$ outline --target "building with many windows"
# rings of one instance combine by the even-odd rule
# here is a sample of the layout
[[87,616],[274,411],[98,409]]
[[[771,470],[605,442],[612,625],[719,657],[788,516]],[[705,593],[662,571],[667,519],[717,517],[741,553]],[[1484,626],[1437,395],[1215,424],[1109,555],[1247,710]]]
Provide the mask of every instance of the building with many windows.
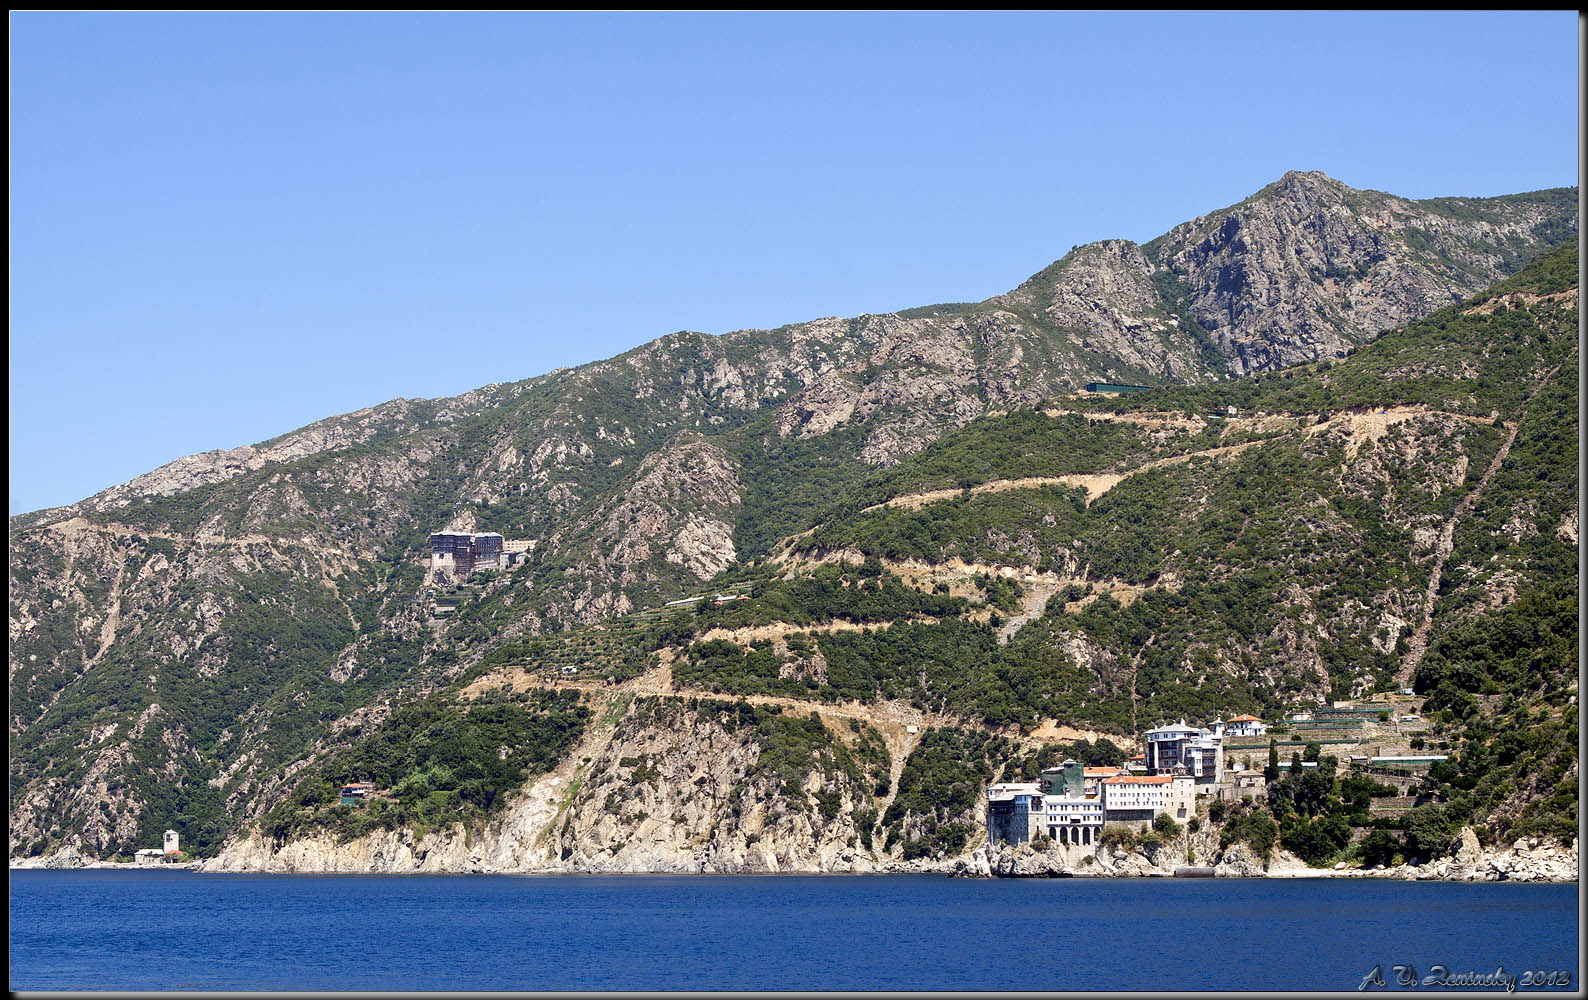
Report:
[[374,792],[375,787],[372,783],[364,782],[353,782],[342,786],[339,795],[339,804],[349,806],[357,805],[368,798]]
[[987,787],[987,828],[989,841],[1021,845],[1042,835],[1062,846],[1098,846],[1105,824],[1119,823],[1143,827],[1165,813],[1182,825],[1195,814],[1195,801],[1199,790],[1194,776],[1183,763],[1175,766],[1166,774],[1142,775],[1122,765],[1107,767],[1086,767],[1073,760],[1043,770],[1040,782],[1004,783]]
[[1088,766],[1084,768],[1083,777],[1083,789],[1086,794],[1099,794],[1099,787],[1101,780],[1128,772],[1124,765],[1113,765],[1111,766]]
[[1120,775],[1101,781],[1104,820],[1109,823],[1149,824],[1161,813],[1166,813],[1182,824],[1195,813],[1195,782],[1182,768],[1179,773],[1142,776]]
[[1042,835],[1062,845],[1092,846],[1098,843],[1103,823],[1102,798],[1097,792],[1086,788],[1086,768],[1076,760],[1066,760],[1060,766],[1044,769],[1039,783],[1008,783],[988,787],[988,836],[990,841],[1020,844]]
[[1105,821],[1105,815],[1102,797],[1097,794],[1074,796],[1044,796],[1043,800],[1045,833],[1049,838],[1061,844],[1089,846],[1097,844]]
[[531,542],[520,540],[507,540],[499,533],[437,532],[430,535],[431,554],[427,582],[460,581],[476,571],[490,569],[506,569],[524,560],[531,546]]
[[1261,720],[1254,716],[1243,714],[1227,720],[1213,722],[1212,730],[1213,734],[1222,737],[1239,737],[1258,736],[1266,734],[1268,728]]
[[1013,844],[1027,843],[1040,833],[1043,813],[1041,784],[1034,782],[1024,783],[1006,783],[989,786],[987,790],[987,828],[989,840]]
[[1201,794],[1211,794],[1223,779],[1223,739],[1211,730],[1199,729],[1182,721],[1150,730],[1144,734],[1146,768],[1150,775],[1170,774],[1176,767],[1184,767]]
[[1042,774],[1043,800],[1043,831],[1048,838],[1062,845],[1096,845],[1104,822],[1102,801],[1094,786],[1087,788],[1087,775],[1091,770],[1071,758],[1057,767],[1045,769]]

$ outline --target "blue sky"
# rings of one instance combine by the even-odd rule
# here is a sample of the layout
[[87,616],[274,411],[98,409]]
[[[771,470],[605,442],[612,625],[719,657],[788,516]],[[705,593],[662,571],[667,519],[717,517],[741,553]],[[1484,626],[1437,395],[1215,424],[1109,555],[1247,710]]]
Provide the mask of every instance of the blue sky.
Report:
[[1242,199],[1292,169],[1320,169],[1349,184],[1413,197],[1495,195],[1578,183],[1577,16],[1557,14],[454,15],[11,15],[10,512],[70,503],[186,454],[258,442],[324,417],[401,397],[437,397],[610,356],[674,330],[722,331],[987,297],[1009,289],[1077,244],[1118,236],[1143,242],[1188,219]]

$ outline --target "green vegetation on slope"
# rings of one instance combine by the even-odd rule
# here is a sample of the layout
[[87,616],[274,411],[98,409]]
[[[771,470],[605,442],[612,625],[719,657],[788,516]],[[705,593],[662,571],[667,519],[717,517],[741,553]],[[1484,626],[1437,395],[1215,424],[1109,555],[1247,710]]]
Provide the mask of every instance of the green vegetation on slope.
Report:
[[[278,843],[317,830],[327,830],[345,841],[379,829],[407,828],[418,834],[459,823],[470,825],[487,815],[527,779],[551,769],[579,738],[591,714],[576,692],[535,692],[526,704],[481,705],[467,708],[432,698],[397,709],[373,731],[349,734],[355,738],[349,747],[334,753],[262,820],[261,830]],[[338,805],[338,788],[354,781],[373,782],[377,792],[362,806]]]
[[936,727],[928,729],[902,767],[897,793],[883,817],[884,850],[902,843],[904,859],[956,854],[965,848],[976,830],[984,789],[1014,746],[1001,737],[962,728]]
[[1573,286],[1578,268],[1576,240],[1539,257],[1528,268],[1470,300],[1444,308],[1352,351],[1346,361],[1303,364],[1286,370],[1212,385],[1163,387],[1152,392],[1070,401],[1071,407],[1119,413],[1148,410],[1180,411],[1191,414],[1223,414],[1231,405],[1241,413],[1314,414],[1418,404],[1467,416],[1513,418],[1542,370],[1565,360],[1576,347],[1575,308],[1566,316],[1555,302],[1516,301],[1484,313],[1475,309],[1506,294],[1548,295]]

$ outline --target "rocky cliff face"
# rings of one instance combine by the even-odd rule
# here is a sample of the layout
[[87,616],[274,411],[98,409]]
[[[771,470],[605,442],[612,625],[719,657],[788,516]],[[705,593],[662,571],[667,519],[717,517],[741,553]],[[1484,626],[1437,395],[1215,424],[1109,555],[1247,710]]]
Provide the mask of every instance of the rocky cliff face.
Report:
[[1539,241],[1561,218],[1554,200],[1441,199],[1419,202],[1351,188],[1320,173],[1293,172],[1241,204],[1176,227],[1148,247],[1153,260],[1174,273],[1188,288],[1185,305],[1214,339],[1232,374],[1245,374],[1343,354],[1345,349],[1474,293],[1515,270],[1515,248]]
[[1197,382],[1219,373],[1218,361],[1210,356],[1205,331],[1178,316],[1178,303],[1167,302],[1159,281],[1168,274],[1137,245],[1126,240],[1109,240],[1081,247],[996,301],[1034,312],[1058,330],[1069,332],[1082,349],[1113,360],[1124,369],[1171,381]]
[[607,715],[560,767],[523,789],[487,826],[467,831],[460,826],[418,835],[408,830],[383,830],[342,842],[328,833],[275,844],[257,835],[240,838],[202,867],[210,871],[377,872],[855,872],[952,867],[952,859],[932,865],[905,862],[871,840],[879,809],[872,790],[889,762],[864,755],[867,728],[828,724],[813,718],[758,711],[740,703],[618,696]]
[[[778,538],[808,528],[815,509],[874,468],[896,462],[984,413],[1050,398],[1096,379],[1201,381],[1332,353],[1491,279],[1576,230],[1574,192],[1430,203],[1353,190],[1319,175],[1289,175],[1279,184],[1141,247],[1117,240],[1080,249],[1008,294],[983,303],[712,335],[676,333],[606,361],[440,401],[394,401],[234,451],[189,457],[68,508],[13,518],[10,557],[12,855],[37,853],[68,841],[92,852],[131,847],[185,810],[247,818],[267,807],[341,719],[448,681],[499,640],[587,622],[681,594],[733,562],[765,554]],[[493,530],[534,543],[528,571],[486,582],[472,610],[450,621],[431,620],[422,569],[428,532],[448,526]],[[131,734],[156,704],[161,722]]]

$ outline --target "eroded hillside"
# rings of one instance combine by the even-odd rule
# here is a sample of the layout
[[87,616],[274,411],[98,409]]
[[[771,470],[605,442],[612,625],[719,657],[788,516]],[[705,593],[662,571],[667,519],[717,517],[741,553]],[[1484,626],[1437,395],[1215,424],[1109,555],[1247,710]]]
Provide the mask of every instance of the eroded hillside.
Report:
[[[1562,330],[1575,324],[1575,290],[1528,283],[1416,326],[1414,340],[1225,384],[1223,374],[1339,355],[1385,327],[1477,289],[1576,229],[1575,208],[1560,192],[1443,204],[1399,201],[1308,174],[1149,243],[1082,248],[1008,295],[982,303],[722,335],[674,334],[608,361],[441,401],[390,403],[227,455],[198,456],[64,510],[12,519],[10,594],[13,856],[73,843],[93,855],[131,850],[173,824],[202,852],[269,810],[366,721],[457,683],[512,644],[582,642],[611,617],[653,607],[719,578],[752,582],[846,551],[883,557],[908,583],[973,595],[994,608],[910,612],[807,641],[809,653],[772,639],[779,694],[824,704],[886,695],[970,731],[1049,719],[1123,734],[1145,710],[1259,707],[1283,696],[1356,690],[1408,669],[1400,632],[1429,649],[1440,639],[1436,603],[1457,592],[1489,607],[1524,589],[1541,539],[1575,537],[1575,498],[1514,482],[1505,460],[1558,446],[1529,429],[1541,403],[1558,406],[1575,369]],[[454,617],[435,619],[422,565],[427,533],[442,527],[498,531],[531,544],[524,568],[470,584]],[[625,646],[609,673],[615,684],[653,669],[687,673],[702,690],[739,691],[691,640]],[[1135,400],[1099,401],[1071,395],[1093,378],[1186,382]],[[1473,527],[1514,495],[1511,540],[1495,560]],[[1258,283],[1264,255],[1283,251],[1323,266]],[[1019,595],[971,582],[980,574],[1029,574]],[[937,652],[905,669],[904,640]],[[1293,594],[1274,579],[1302,568]]]
[[394,779],[389,833],[346,828],[347,816],[314,803],[357,769],[334,757],[221,866],[359,869],[377,847],[397,869],[673,871],[874,870],[953,859],[980,839],[980,787],[1071,754],[1117,758],[1141,729],[1183,716],[1209,718],[1246,710],[1272,718],[1291,705],[1393,692],[1410,683],[1433,722],[1429,747],[1452,757],[1422,793],[1419,831],[1471,823],[1497,842],[1525,833],[1567,836],[1575,823],[1576,296],[1550,284],[1576,267],[1569,254],[1474,302],[1443,311],[1333,365],[1213,392],[1111,400],[1077,396],[979,420],[835,501],[824,524],[786,539],[773,558],[718,576],[699,605],[634,613],[564,635],[497,644],[456,680],[449,698],[476,711],[529,704],[549,691],[577,692],[603,716],[552,774],[523,787],[475,835],[427,833],[400,855],[404,785]]

